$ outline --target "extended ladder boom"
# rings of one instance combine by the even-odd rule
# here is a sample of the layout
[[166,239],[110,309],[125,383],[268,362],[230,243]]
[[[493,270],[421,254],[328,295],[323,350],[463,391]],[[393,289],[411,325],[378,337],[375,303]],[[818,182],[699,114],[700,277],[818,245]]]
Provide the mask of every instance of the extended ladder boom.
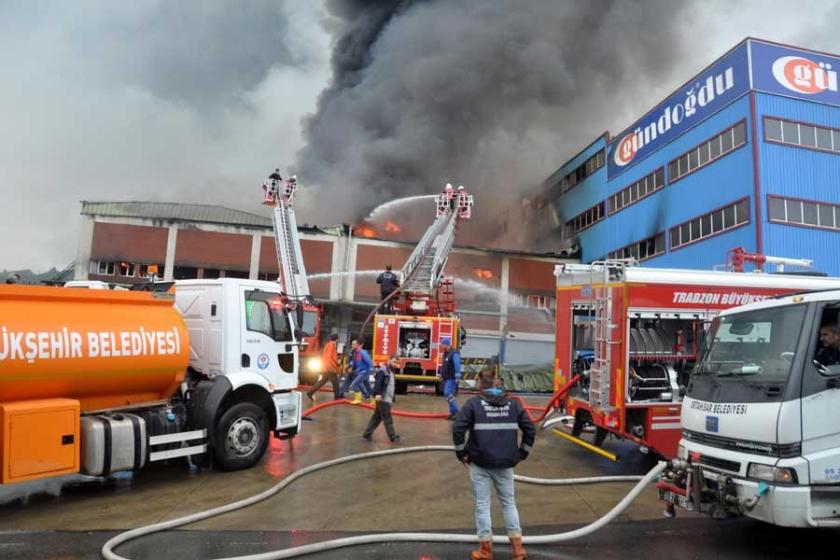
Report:
[[280,273],[278,280],[286,293],[291,299],[299,300],[310,296],[310,292],[296,222],[295,213],[292,207],[297,184],[295,175],[284,182],[276,171],[263,183],[264,197],[264,204],[273,208],[273,221],[277,256]]
[[403,292],[421,296],[430,296],[434,294],[442,278],[445,265],[454,242],[457,224],[460,219],[470,219],[473,202],[473,196],[467,193],[462,186],[456,191],[447,183],[446,190],[436,198],[437,209],[435,222],[428,228],[401,270],[404,281]]

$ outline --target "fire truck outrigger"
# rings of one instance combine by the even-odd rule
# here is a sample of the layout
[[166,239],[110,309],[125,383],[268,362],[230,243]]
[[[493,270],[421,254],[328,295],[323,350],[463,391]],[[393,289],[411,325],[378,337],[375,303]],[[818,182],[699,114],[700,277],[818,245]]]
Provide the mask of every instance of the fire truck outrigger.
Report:
[[320,343],[322,307],[316,303],[310,292],[293,204],[297,186],[297,179],[294,175],[284,181],[276,169],[263,183],[264,199],[262,204],[272,207],[275,242],[279,271],[278,281],[289,300],[295,307],[297,324],[300,331],[300,379],[305,382],[312,381],[320,372]]
[[[690,374],[705,343],[709,322],[722,310],[794,292],[840,287],[840,279],[797,275],[643,268],[621,260],[581,265],[569,264],[556,266],[557,300],[555,375],[555,400],[564,400],[566,413],[574,418],[571,435],[561,434],[612,459],[617,457],[600,448],[608,434],[633,441],[646,450],[668,458],[675,457],[682,430],[680,421],[681,405]],[[579,437],[586,426],[595,426],[594,447]],[[578,383],[569,384],[576,376],[581,377]]]
[[445,337],[451,338],[453,347],[460,347],[462,331],[456,312],[452,278],[444,277],[444,269],[453,245],[459,220],[470,219],[474,198],[461,186],[455,189],[448,183],[443,192],[436,196],[436,219],[422,237],[401,270],[402,286],[390,296],[396,314],[377,314],[374,319],[373,360],[378,363],[386,361],[395,354],[401,363],[397,376],[397,390],[404,393],[409,383],[434,383],[438,394],[442,394],[442,385],[438,377],[442,356],[439,351],[440,340]]

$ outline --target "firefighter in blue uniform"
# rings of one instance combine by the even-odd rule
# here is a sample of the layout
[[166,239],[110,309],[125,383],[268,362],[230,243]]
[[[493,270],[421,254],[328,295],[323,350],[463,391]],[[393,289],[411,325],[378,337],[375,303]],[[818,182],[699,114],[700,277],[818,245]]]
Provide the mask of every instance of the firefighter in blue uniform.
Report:
[[398,276],[392,272],[392,265],[386,265],[386,271],[377,276],[376,283],[380,285],[380,301],[384,302],[382,305],[382,312],[385,314],[392,314],[394,310],[392,299],[388,299],[391,295],[400,285]]
[[441,369],[441,379],[443,383],[443,393],[448,403],[450,415],[449,419],[454,420],[459,411],[455,397],[461,375],[461,363],[459,351],[451,346],[451,340],[448,336],[440,339],[440,349],[444,354]]

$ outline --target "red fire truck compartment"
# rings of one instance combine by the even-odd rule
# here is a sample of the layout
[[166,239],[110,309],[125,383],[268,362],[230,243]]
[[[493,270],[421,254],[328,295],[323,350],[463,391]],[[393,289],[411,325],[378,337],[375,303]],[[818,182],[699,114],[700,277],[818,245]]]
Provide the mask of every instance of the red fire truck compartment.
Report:
[[454,317],[392,315],[377,315],[374,324],[373,349],[373,361],[381,364],[395,354],[400,361],[400,373],[396,376],[399,380],[436,382],[438,370],[442,356],[439,350],[440,339],[450,337],[453,346],[458,347],[458,319]]

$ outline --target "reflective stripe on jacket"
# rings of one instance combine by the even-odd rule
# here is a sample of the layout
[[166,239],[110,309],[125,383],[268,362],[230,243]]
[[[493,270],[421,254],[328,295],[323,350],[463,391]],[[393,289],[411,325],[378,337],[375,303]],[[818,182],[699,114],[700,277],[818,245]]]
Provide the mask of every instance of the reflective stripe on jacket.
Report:
[[[458,415],[453,426],[453,441],[458,457],[466,456],[470,462],[485,468],[511,468],[528,455],[534,443],[536,431],[533,423],[520,403],[510,399],[506,394],[494,395],[483,392],[466,402]],[[520,429],[523,435],[521,445],[518,438]],[[469,439],[465,442],[465,433],[469,431]]]

